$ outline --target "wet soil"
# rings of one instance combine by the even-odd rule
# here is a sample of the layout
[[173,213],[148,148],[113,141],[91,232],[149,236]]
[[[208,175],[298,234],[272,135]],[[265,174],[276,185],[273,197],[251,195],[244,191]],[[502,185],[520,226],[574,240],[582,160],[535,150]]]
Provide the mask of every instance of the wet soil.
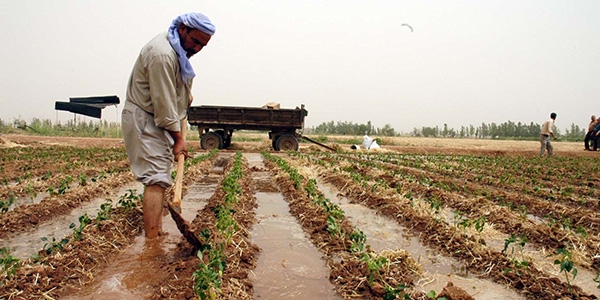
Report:
[[[284,170],[263,158],[257,151],[264,151],[263,145],[239,143],[207,160],[188,168],[184,182],[184,216],[192,225],[194,232],[211,237],[204,242],[218,243],[229,240],[223,250],[226,263],[218,288],[210,291],[219,299],[320,298],[382,299],[388,287],[407,286],[402,292],[414,299],[426,299],[425,292],[433,291],[450,299],[526,298],[531,299],[597,299],[592,285],[584,290],[533,264],[526,271],[518,272],[509,257],[474,234],[465,234],[449,223],[412,207],[410,201],[382,188],[357,184],[344,172],[332,172],[334,164],[345,165],[338,160],[328,168],[317,167],[317,161],[331,161],[314,154],[310,161],[281,153],[277,155],[304,168],[305,179],[317,178],[328,186],[319,185],[319,192],[335,200],[345,213],[345,219],[340,221],[341,235],[334,238],[328,230],[328,218],[301,188],[296,187]],[[141,205],[138,201],[132,206],[113,204],[109,219],[93,216],[89,225],[82,227],[80,237],[76,238],[74,232],[79,224],[67,218],[61,227],[70,221],[77,227],[62,229],[69,241],[64,244],[52,243],[50,253],[36,244],[21,246],[22,240],[39,238],[45,226],[70,214],[77,216],[96,200],[115,195],[134,183],[123,156],[117,155],[109,162],[94,163],[88,156],[64,156],[65,161],[91,161],[72,167],[38,158],[31,167],[19,168],[19,163],[3,164],[17,176],[7,181],[0,191],[4,198],[11,192],[26,200],[31,195],[26,188],[42,190],[56,186],[68,175],[77,178],[78,174],[86,174],[91,179],[84,185],[73,185],[65,194],[47,195],[37,203],[22,202],[0,215],[0,236],[11,254],[21,259],[15,264],[5,264],[1,271],[0,298],[13,299],[145,298],[150,299],[192,299],[197,297],[194,290],[195,273],[209,258],[197,255],[177,230],[169,216],[165,214],[163,228],[166,234],[149,242],[143,237]],[[447,185],[463,186],[460,190],[449,192],[431,186],[425,187],[413,181],[361,167],[353,168],[374,181],[387,182],[392,190],[413,193],[414,197],[441,199],[446,205],[472,219],[482,215],[489,216],[499,230],[520,229],[538,249],[551,249],[563,241],[583,246],[576,266],[592,273],[600,266],[594,206],[565,196],[545,207],[536,196],[519,194],[520,185],[509,189],[494,188],[498,183],[485,184],[476,178],[489,175],[475,173],[470,177],[462,178],[439,169],[416,168],[396,162],[387,168]],[[69,152],[70,146],[90,149],[89,155],[104,156],[94,148],[105,148],[123,152],[122,142],[112,139],[81,139],[14,136],[2,136],[16,148],[35,148],[39,151]],[[244,152],[239,200],[230,210],[238,228],[230,238],[225,237],[216,226],[216,215],[227,196],[223,189],[225,176],[232,168],[236,151]],[[532,157],[529,150],[478,149],[400,146],[384,149],[396,153],[462,153],[486,157]],[[375,257],[385,257],[390,264],[375,277],[356,252],[348,251],[349,237],[358,228],[363,228],[370,250],[361,253]],[[558,211],[574,219],[580,217],[579,225],[588,227],[588,236],[575,235],[564,228],[546,226],[544,217]],[[501,198],[533,207],[528,212],[536,222],[526,222],[510,209],[497,209]],[[478,197],[466,192],[472,190],[489,190],[493,196]],[[575,211],[588,208],[593,212],[582,216]],[[314,148],[302,146],[300,153],[311,153]],[[562,177],[549,174],[551,181],[560,182]],[[56,179],[42,179],[50,170]],[[566,157],[576,157],[578,152],[564,152]],[[362,165],[361,158],[353,158],[355,166]],[[466,200],[478,199],[478,206]],[[194,149],[198,155],[207,154]]]

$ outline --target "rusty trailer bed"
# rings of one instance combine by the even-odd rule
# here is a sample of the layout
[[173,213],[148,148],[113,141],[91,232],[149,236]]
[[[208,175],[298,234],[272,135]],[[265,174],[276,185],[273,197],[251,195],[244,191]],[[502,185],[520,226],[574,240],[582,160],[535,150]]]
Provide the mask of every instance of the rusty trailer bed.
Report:
[[290,109],[264,108],[258,107],[216,106],[202,105],[204,106],[193,106],[188,109],[188,120],[189,124],[198,127],[202,148],[209,150],[215,148],[226,148],[230,145],[233,132],[237,130],[248,130],[269,131],[269,137],[275,150],[298,150],[298,135],[295,130],[303,129],[304,125],[304,119],[308,113],[302,104],[300,108]]

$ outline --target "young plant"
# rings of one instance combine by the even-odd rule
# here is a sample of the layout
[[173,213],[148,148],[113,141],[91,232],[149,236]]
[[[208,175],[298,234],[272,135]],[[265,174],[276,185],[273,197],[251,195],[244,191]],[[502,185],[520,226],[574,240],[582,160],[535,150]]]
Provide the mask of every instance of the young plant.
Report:
[[[522,236],[521,237],[517,237],[511,234],[511,236],[505,240],[505,244],[504,248],[501,253],[507,253],[508,248],[511,244],[516,243],[518,247],[521,259],[522,260],[512,257],[511,262],[517,269],[515,274],[519,275],[519,269],[524,268],[529,268],[530,262],[525,259],[523,252],[524,247],[527,242],[526,238]],[[504,270],[504,274],[508,273],[512,269],[509,267]],[[515,249],[513,245],[511,248],[511,255],[514,254]]]
[[0,276],[6,274],[6,277],[10,279],[11,277],[15,275],[17,270],[19,267],[19,259],[14,257],[10,254],[10,250],[7,248],[0,248]]
[[360,230],[356,228],[355,229],[350,235],[349,238],[351,241],[350,252],[360,252],[364,251],[366,239],[366,235]]
[[485,216],[481,216],[474,221],[475,227],[475,228],[477,231],[479,236],[479,240],[481,240],[481,235],[484,229],[486,223],[486,219]]
[[403,296],[404,299],[407,300],[411,299],[409,295],[404,293],[404,291],[407,287],[408,286],[401,284],[399,284],[395,287],[394,287],[387,285],[384,290],[385,294],[383,295],[383,299],[386,300],[392,300],[397,299],[398,296]]
[[83,229],[89,224],[91,223],[91,219],[89,217],[86,213],[78,218],[80,223],[79,227],[75,228],[76,225],[73,223],[68,227],[74,229],[74,231],[73,236],[74,240],[78,240],[81,238]]
[[97,215],[96,221],[97,223],[104,220],[109,220],[112,212],[112,200],[107,198],[105,203],[101,204],[100,209],[100,210]]
[[45,250],[46,254],[50,254],[55,251],[58,250],[62,250],[64,245],[66,245],[69,241],[69,239],[65,238],[61,239],[63,240],[57,241],[53,236],[51,241],[49,241],[47,237],[42,237],[41,240],[48,243],[43,245],[43,250]]
[[[192,276],[194,280],[194,293],[201,299],[217,299],[217,291],[220,291],[221,282],[221,278],[226,265],[226,258],[223,253],[223,249],[217,249],[210,240],[210,233],[207,228],[198,234],[203,242],[203,247],[196,253],[200,261]],[[220,248],[224,248],[222,244]]]
[[[565,278],[571,290],[572,288],[570,280],[576,277],[578,272],[574,265],[572,258],[572,253],[565,247],[561,247],[554,252],[560,256],[560,258],[555,260],[554,263],[556,265],[560,265],[560,272],[565,273]],[[569,273],[572,273],[572,278],[569,277]]]
[[376,257],[372,253],[368,252],[364,252],[361,257],[360,260],[366,264],[369,272],[369,284],[372,285],[375,278],[375,275],[381,276],[380,271],[388,262],[386,258],[382,256]]
[[0,213],[4,213],[8,211],[10,207],[14,202],[16,198],[14,195],[14,194],[11,193],[11,194],[8,199],[9,200],[4,201],[0,201]]
[[127,193],[122,195],[119,199],[117,203],[117,207],[121,208],[123,212],[127,212],[136,207],[138,203],[142,201],[142,194],[135,194],[137,190],[133,189],[128,189]]

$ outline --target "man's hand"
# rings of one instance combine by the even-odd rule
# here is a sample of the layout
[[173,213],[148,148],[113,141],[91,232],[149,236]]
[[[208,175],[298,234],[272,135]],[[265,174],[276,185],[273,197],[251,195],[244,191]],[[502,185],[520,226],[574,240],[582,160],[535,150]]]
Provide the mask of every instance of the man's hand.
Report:
[[187,147],[186,142],[181,132],[168,131],[171,136],[174,140],[173,153],[175,157],[175,161],[177,161],[179,157],[180,154],[184,154],[184,158],[189,158],[190,156],[187,150]]
[[178,139],[180,140],[176,140],[173,149],[173,153],[175,157],[175,161],[178,161],[180,154],[182,154],[184,155],[184,159],[187,158],[191,157],[190,156],[187,150],[187,146],[185,140],[183,139]]

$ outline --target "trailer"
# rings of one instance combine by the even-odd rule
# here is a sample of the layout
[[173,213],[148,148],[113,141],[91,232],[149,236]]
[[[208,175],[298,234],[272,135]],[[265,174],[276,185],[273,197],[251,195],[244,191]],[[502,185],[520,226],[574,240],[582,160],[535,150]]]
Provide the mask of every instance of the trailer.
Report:
[[296,131],[304,128],[304,119],[307,115],[307,111],[302,103],[300,108],[290,109],[251,107],[217,106],[191,106],[188,110],[188,121],[190,125],[197,126],[200,139],[201,147],[206,150],[211,150],[215,148],[221,149],[230,147],[233,132],[237,130],[249,130],[268,131],[269,138],[272,142],[273,149],[277,151],[298,150],[299,146],[299,139],[303,136]]

